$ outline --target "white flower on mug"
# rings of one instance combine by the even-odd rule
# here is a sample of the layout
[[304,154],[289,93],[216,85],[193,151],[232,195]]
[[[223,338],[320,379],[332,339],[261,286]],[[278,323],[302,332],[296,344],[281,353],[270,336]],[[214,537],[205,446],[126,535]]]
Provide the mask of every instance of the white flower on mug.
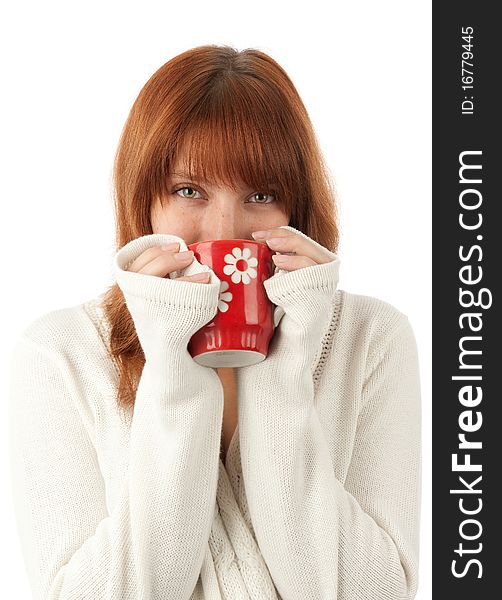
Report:
[[229,287],[228,282],[223,280],[220,285],[220,288],[218,304],[218,309],[222,312],[226,312],[229,308],[228,304],[233,298],[233,294],[227,291]]
[[227,263],[223,270],[226,275],[231,275],[231,279],[233,283],[237,284],[241,282],[241,278],[244,284],[249,284],[251,279],[257,277],[257,272],[254,267],[257,267],[258,261],[255,257],[251,257],[251,251],[248,247],[242,250],[238,247],[234,247],[232,250],[232,254],[225,255],[224,260]]

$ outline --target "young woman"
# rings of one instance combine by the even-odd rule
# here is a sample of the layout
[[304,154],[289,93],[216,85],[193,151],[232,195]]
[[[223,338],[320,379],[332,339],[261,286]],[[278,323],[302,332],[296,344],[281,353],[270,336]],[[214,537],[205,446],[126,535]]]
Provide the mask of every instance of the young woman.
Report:
[[[416,344],[407,317],[387,302],[338,290],[338,233],[333,189],[305,108],[286,72],[269,56],[252,48],[239,52],[226,46],[202,46],[183,53],[163,65],[143,87],[125,124],[115,160],[116,235],[115,282],[101,297],[44,315],[25,329],[13,355],[10,409],[10,438],[16,515],[31,584],[36,598],[179,600],[186,599],[380,600],[413,599],[418,582],[421,449],[421,408]],[[266,360],[248,367],[216,370],[196,364],[186,349],[191,336],[216,315],[221,281],[187,252],[187,245],[203,239],[256,239],[274,249],[275,273],[263,284],[280,315]]]

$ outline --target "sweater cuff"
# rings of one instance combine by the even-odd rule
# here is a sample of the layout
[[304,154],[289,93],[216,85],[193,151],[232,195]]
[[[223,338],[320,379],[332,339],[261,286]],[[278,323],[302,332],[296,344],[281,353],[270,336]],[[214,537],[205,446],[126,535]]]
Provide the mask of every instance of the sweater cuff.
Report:
[[[180,252],[189,249],[183,239],[175,235],[169,234],[150,234],[135,239],[123,246],[115,256],[114,265],[114,273],[116,281],[125,296],[133,296],[160,303],[175,304],[197,308],[210,308],[216,310],[219,298],[220,280],[209,267],[198,262],[195,256],[192,263],[184,269],[168,274],[165,278],[129,271],[128,268],[139,255],[150,247],[176,242],[180,243]],[[202,283],[176,280],[178,276],[190,275],[206,271],[210,272],[210,283]]]

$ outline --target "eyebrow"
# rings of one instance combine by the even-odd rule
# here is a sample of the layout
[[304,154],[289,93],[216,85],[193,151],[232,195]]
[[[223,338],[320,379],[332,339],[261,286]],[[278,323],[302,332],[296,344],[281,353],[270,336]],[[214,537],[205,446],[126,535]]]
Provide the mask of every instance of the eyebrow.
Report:
[[[201,177],[195,176],[191,177],[188,173],[180,172],[173,172],[169,175],[200,183],[208,186],[211,187],[216,184]],[[246,189],[252,189],[252,188],[246,185]]]
[[169,175],[182,178],[191,179],[195,181],[199,181],[205,183],[211,183],[203,178],[195,176],[191,176],[187,173],[177,173],[173,172]]
[[[192,181],[206,185],[210,187],[214,185],[213,183],[201,177],[193,176],[192,178],[188,173],[180,172],[171,172],[170,175],[172,177],[177,177]],[[276,183],[270,183],[266,186],[275,191],[278,187]],[[255,188],[246,185],[246,189],[251,190]]]
[[188,173],[180,172],[172,172],[169,174],[176,176],[185,177],[189,177],[189,175]]

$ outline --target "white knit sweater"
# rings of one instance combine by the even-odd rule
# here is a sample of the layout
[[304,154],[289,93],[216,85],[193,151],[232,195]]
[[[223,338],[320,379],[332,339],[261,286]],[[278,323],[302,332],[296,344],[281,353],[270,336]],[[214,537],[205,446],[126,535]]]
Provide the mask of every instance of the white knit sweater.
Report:
[[[289,272],[278,270],[265,284],[270,299],[285,311],[271,341],[268,358],[257,365],[237,369],[238,425],[223,465],[219,451],[225,394],[216,371],[193,362],[186,348],[191,335],[216,315],[220,281],[212,271],[209,285],[127,272],[127,264],[149,245],[171,241],[185,242],[176,236],[160,234],[134,239],[116,255],[116,279],[124,294],[146,358],[135,401],[134,413],[124,419],[115,403],[118,372],[107,351],[108,330],[99,298],[42,316],[26,328],[13,352],[9,417],[12,479],[17,522],[31,586],[36,599],[143,600],[279,600],[389,600],[414,598],[417,589],[421,469],[421,417],[418,363],[414,337],[406,316],[383,301],[338,290],[338,260]],[[208,269],[195,261],[185,273]]]

